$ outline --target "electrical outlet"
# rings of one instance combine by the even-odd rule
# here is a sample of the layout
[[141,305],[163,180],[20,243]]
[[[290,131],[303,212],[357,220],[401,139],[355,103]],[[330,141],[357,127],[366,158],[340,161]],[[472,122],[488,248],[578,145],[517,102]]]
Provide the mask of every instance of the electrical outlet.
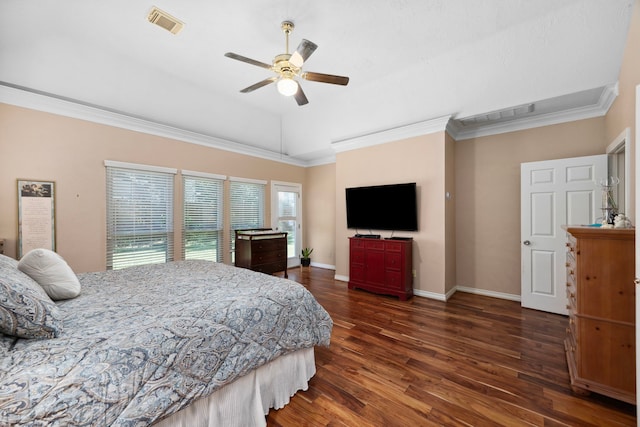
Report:
[[416,270],[412,270],[412,274],[415,279],[417,276]]

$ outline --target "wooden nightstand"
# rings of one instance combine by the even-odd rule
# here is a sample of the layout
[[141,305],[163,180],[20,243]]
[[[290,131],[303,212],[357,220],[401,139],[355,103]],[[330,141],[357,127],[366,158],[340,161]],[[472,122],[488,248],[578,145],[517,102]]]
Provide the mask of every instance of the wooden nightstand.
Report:
[[235,266],[249,269],[268,274],[272,274],[275,272],[284,271],[285,278],[288,278],[287,269],[287,233],[265,229],[255,229],[251,230],[236,230],[235,253]]

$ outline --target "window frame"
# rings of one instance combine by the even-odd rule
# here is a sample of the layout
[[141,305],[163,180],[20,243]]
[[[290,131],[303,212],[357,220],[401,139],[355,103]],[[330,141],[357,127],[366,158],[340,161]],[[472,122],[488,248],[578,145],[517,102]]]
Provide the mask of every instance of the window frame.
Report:
[[[174,193],[176,169],[156,166],[105,160],[106,208],[106,266],[107,270],[119,269],[131,266],[155,263],[164,263],[174,260]],[[134,245],[147,245],[151,247],[161,241],[160,246],[164,246],[164,256],[158,258],[158,254],[149,253],[145,256],[141,254],[146,251],[139,249],[131,251],[130,256],[122,256],[120,260],[114,258],[117,252],[118,243],[126,239],[135,242]],[[136,180],[157,185],[157,191],[147,192],[148,198],[138,197],[146,194],[136,185],[130,184],[129,188],[122,182],[128,177],[132,183]],[[122,198],[123,202],[128,205],[126,213],[114,203],[117,197],[124,197],[125,190],[129,191],[131,199]],[[121,182],[116,182],[117,177],[113,174],[119,175]],[[123,193],[114,196],[114,191]],[[133,214],[128,208],[134,207]],[[117,231],[119,228],[127,232]],[[164,189],[161,184],[167,184]],[[140,207],[140,212],[134,209]],[[135,191],[136,197],[131,196]],[[120,215],[123,219],[117,220]],[[151,218],[148,213],[152,212]],[[150,211],[150,207],[155,208]]]
[[[224,256],[225,207],[224,198],[226,176],[196,171],[182,170],[182,229],[181,252],[182,259],[186,260],[193,259],[203,259],[216,262],[224,262]],[[215,216],[218,220],[216,229],[202,228],[198,230],[188,230],[188,202],[187,187],[188,181],[192,181],[196,184],[205,185],[215,185],[216,189],[210,189],[211,193],[215,193],[215,200],[207,200],[212,203],[216,211]],[[200,235],[205,235],[215,233],[214,237],[216,252],[215,258],[204,256],[190,256],[187,249],[188,245],[188,235],[193,236],[195,232]],[[194,207],[194,214],[202,216],[206,212],[195,212],[197,210],[201,210]],[[202,225],[206,225],[207,219],[200,218],[204,220]],[[195,225],[199,221],[193,221]]]
[[[236,177],[229,177],[229,224],[228,226],[230,234],[229,243],[229,249],[231,256],[231,264],[234,264],[235,260],[235,230],[239,229],[254,228],[264,228],[266,221],[266,193],[268,181]],[[237,200],[234,194],[234,188],[240,185],[254,186],[261,189],[260,200],[261,203],[257,206],[258,214],[258,220],[250,224],[246,223],[242,224],[234,223],[234,217],[240,213],[235,212],[234,204]]]

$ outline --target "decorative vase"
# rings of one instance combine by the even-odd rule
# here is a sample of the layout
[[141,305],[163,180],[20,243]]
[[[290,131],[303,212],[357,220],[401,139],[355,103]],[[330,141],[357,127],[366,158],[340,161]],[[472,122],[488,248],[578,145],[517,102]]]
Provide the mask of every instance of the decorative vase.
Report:
[[614,199],[613,194],[613,188],[619,184],[619,178],[615,177],[608,177],[610,178],[600,180],[600,184],[602,192],[602,206],[601,208],[603,212],[602,224],[614,224],[615,217],[618,213],[618,208]]

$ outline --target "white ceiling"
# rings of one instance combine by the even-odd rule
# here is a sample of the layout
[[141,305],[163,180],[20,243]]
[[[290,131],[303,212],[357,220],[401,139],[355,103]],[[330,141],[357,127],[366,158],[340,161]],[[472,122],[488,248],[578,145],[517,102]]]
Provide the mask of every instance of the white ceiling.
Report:
[[[0,5],[0,83],[90,105],[247,146],[256,147],[308,162],[331,154],[334,142],[448,115],[461,118],[550,99],[562,100],[560,109],[574,108],[592,97],[583,94],[617,83],[634,0],[214,0],[103,0],[1,0]],[[267,63],[285,50],[281,21],[292,20],[296,27],[291,36],[291,51],[303,37],[320,46],[304,65],[304,70],[349,76],[351,81],[347,87],[301,81],[310,104],[299,107],[293,99],[279,95],[274,84],[245,95],[238,90],[271,76],[270,71],[223,57],[229,51]],[[175,36],[145,19],[154,5],[186,23],[181,33]]]

